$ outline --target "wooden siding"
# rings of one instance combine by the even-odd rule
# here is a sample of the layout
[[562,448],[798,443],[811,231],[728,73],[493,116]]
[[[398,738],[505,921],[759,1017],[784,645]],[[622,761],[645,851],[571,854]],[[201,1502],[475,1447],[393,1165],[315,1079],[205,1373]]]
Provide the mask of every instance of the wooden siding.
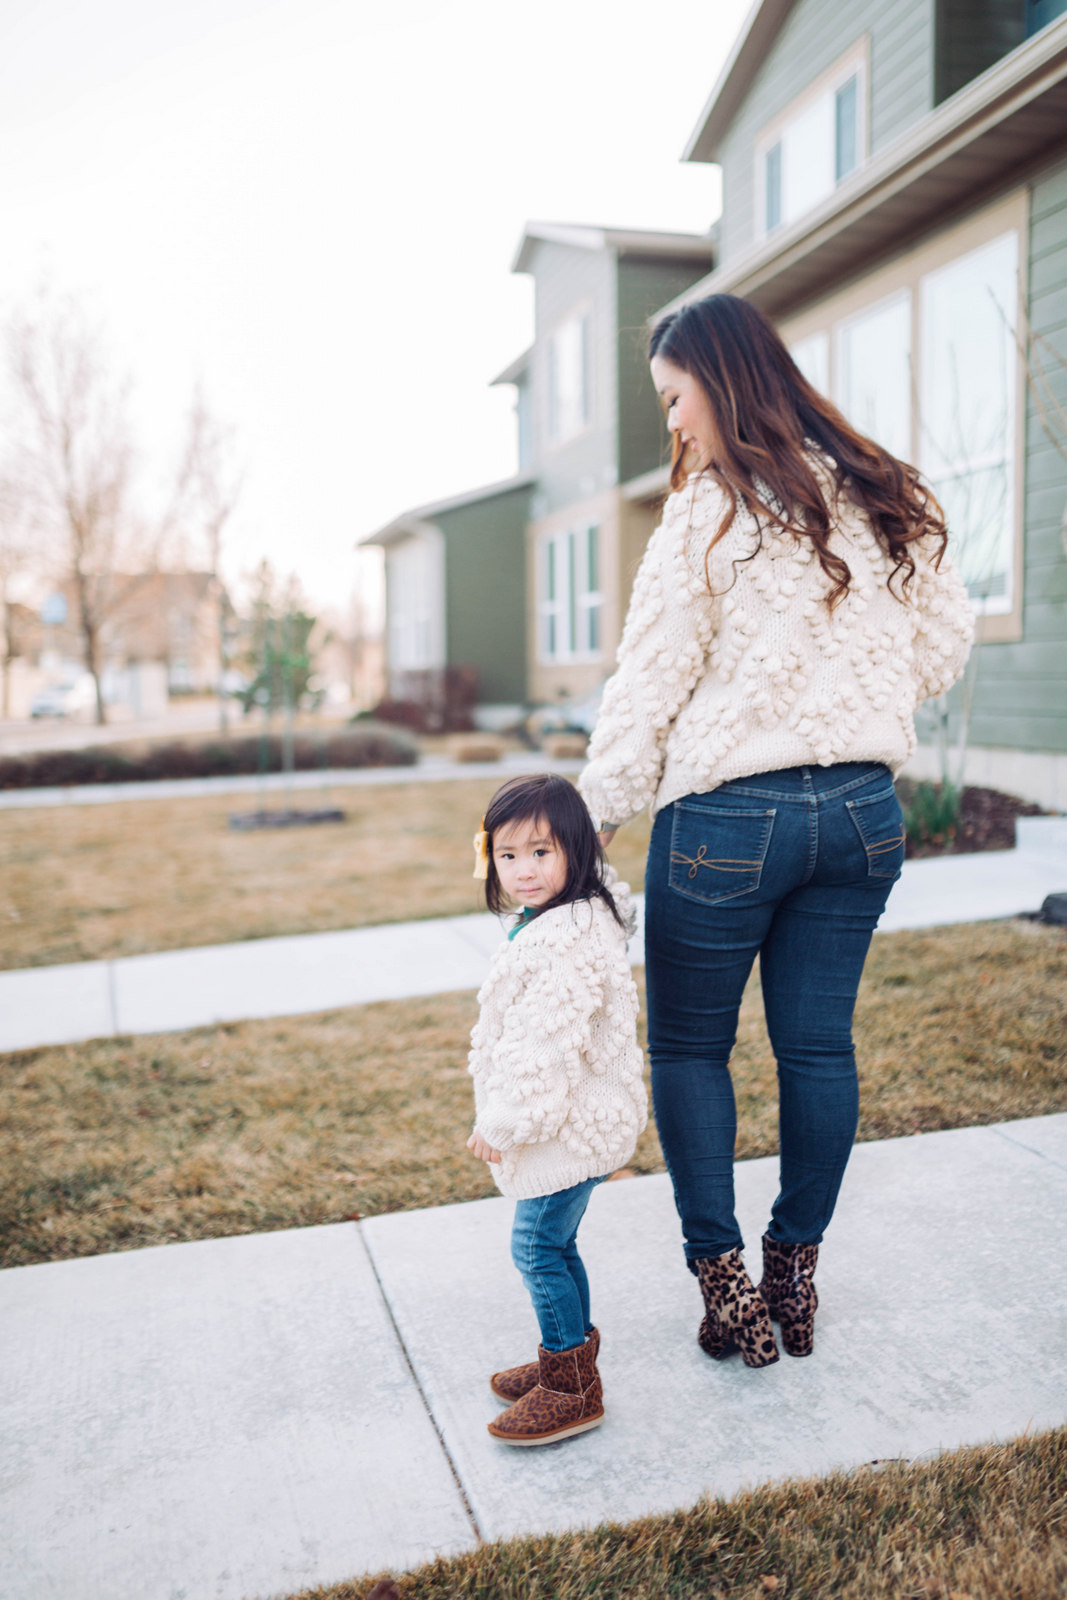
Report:
[[618,261],[617,297],[618,319],[617,372],[618,412],[618,480],[623,483],[660,465],[669,458],[663,414],[649,374],[646,354],[650,320],[657,310],[703,276],[703,266],[626,257]]
[[525,577],[525,533],[530,497],[529,487],[522,487],[438,514],[434,520],[445,538],[446,663],[450,666],[475,666],[479,672],[479,703],[521,703],[526,699],[525,662],[526,598]]
[[[1067,510],[1067,460],[1048,438],[1030,392],[1027,397],[1023,639],[1017,643],[984,645],[978,662],[971,741],[974,745],[1067,753],[1067,552],[1064,548],[1064,515]],[[1032,332],[1060,353],[1061,363],[1045,356],[1044,371],[1061,405],[1067,406],[1067,164],[1032,185],[1030,248],[1030,316]]]
[[[531,265],[535,283],[535,342],[531,363],[530,469],[538,474],[536,517],[613,486],[617,436],[616,305],[615,261],[611,251],[586,249],[539,241]],[[590,314],[591,390],[591,424],[579,435],[560,445],[550,444],[547,437],[548,341],[552,332],[572,311],[585,310]]]
[[723,183],[722,257],[724,264],[755,242],[755,144],[758,132],[865,33],[870,35],[869,148],[872,155],[930,110],[933,103],[933,0],[800,0],[785,22],[720,148]]

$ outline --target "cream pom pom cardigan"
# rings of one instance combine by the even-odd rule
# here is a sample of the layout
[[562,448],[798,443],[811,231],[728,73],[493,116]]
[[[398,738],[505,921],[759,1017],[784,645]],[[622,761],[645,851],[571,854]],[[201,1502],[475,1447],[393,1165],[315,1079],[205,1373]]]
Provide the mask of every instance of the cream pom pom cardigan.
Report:
[[609,868],[606,878],[626,927],[620,927],[603,900],[582,900],[542,911],[497,951],[479,995],[480,1014],[472,1033],[468,1068],[474,1080],[477,1130],[503,1157],[489,1168],[503,1194],[522,1199],[550,1194],[615,1170],[629,1160],[647,1120],[647,1097],[642,1075],[642,1054],[636,1040],[637,994],[626,950],[626,938],[634,923],[628,885],[616,882]]
[[[831,587],[811,543],[765,526],[760,544],[753,517],[741,505],[730,531],[704,557],[728,505],[724,493],[709,477],[695,476],[669,499],[637,572],[616,671],[607,684],[579,788],[598,823],[620,825],[648,806],[653,814],[686,794],[707,792],[732,779],[794,766],[877,760],[896,772],[915,748],[914,713],[921,701],[950,687],[963,670],[973,637],[973,607],[947,553],[936,567],[933,540],[917,540],[909,546],[917,567],[905,601],[887,587],[892,563],[861,510],[839,497],[829,546],[850,566],[850,590],[831,613],[825,601]],[[821,474],[829,505],[833,505],[834,484],[824,466]]]

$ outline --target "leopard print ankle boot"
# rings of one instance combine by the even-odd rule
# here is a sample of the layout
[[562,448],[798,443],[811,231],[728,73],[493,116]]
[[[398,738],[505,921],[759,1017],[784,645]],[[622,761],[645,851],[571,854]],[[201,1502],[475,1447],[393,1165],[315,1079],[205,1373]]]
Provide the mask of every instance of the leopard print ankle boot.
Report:
[[[539,1361],[534,1361],[493,1374],[490,1379],[490,1386],[494,1394],[500,1399],[512,1404],[535,1387],[539,1380]],[[594,1357],[598,1356],[600,1344],[599,1330],[594,1327],[587,1337],[593,1345]]]
[[718,1258],[700,1258],[693,1262],[704,1299],[705,1313],[698,1335],[698,1342],[706,1354],[717,1360],[723,1359],[737,1347],[746,1366],[757,1368],[768,1366],[780,1359],[767,1308],[745,1270],[739,1249],[735,1249]]
[[582,1345],[560,1352],[550,1352],[538,1347],[538,1384],[487,1426],[492,1437],[511,1445],[528,1446],[553,1443],[599,1426],[604,1417],[603,1396],[592,1338],[587,1338]]
[[780,1323],[783,1346],[789,1355],[799,1357],[810,1355],[813,1349],[813,1327],[818,1298],[813,1279],[818,1256],[818,1245],[786,1245],[765,1234],[762,1241],[764,1266],[760,1289],[771,1317]]

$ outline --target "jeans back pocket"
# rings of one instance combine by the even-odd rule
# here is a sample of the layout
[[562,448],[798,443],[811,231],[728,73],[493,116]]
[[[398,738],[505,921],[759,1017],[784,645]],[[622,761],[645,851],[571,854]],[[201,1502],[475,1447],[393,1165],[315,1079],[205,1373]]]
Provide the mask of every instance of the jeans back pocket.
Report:
[[690,805],[677,801],[674,807],[668,881],[672,890],[705,904],[714,904],[752,892],[759,884],[770,841],[776,812],[773,808],[759,810]]
[[869,877],[894,879],[900,875],[905,853],[905,831],[901,809],[895,789],[889,788],[868,797],[846,801],[846,807],[858,833],[867,856]]

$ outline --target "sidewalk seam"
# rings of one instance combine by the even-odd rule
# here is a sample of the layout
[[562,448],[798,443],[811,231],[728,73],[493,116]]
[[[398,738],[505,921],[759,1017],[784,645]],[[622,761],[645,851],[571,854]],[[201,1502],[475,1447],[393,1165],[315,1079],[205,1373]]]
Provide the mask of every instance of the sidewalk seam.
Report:
[[[1002,1127],[993,1125],[990,1131],[995,1133],[1014,1146],[1036,1156],[1041,1160],[1061,1171],[1067,1171],[1067,1163],[1062,1162],[1042,1151],[1025,1143],[1021,1139],[1014,1137],[1005,1131]],[[1051,1113],[1052,1116],[1058,1113]]]
[[396,1338],[400,1350],[427,1416],[437,1437],[443,1454],[450,1470],[465,1513],[477,1543],[482,1546],[485,1541],[455,1461],[448,1447],[441,1429],[413,1364],[380,1276],[375,1258],[363,1234],[361,1223],[355,1223],[356,1229],[382,1298],[382,1302]]

